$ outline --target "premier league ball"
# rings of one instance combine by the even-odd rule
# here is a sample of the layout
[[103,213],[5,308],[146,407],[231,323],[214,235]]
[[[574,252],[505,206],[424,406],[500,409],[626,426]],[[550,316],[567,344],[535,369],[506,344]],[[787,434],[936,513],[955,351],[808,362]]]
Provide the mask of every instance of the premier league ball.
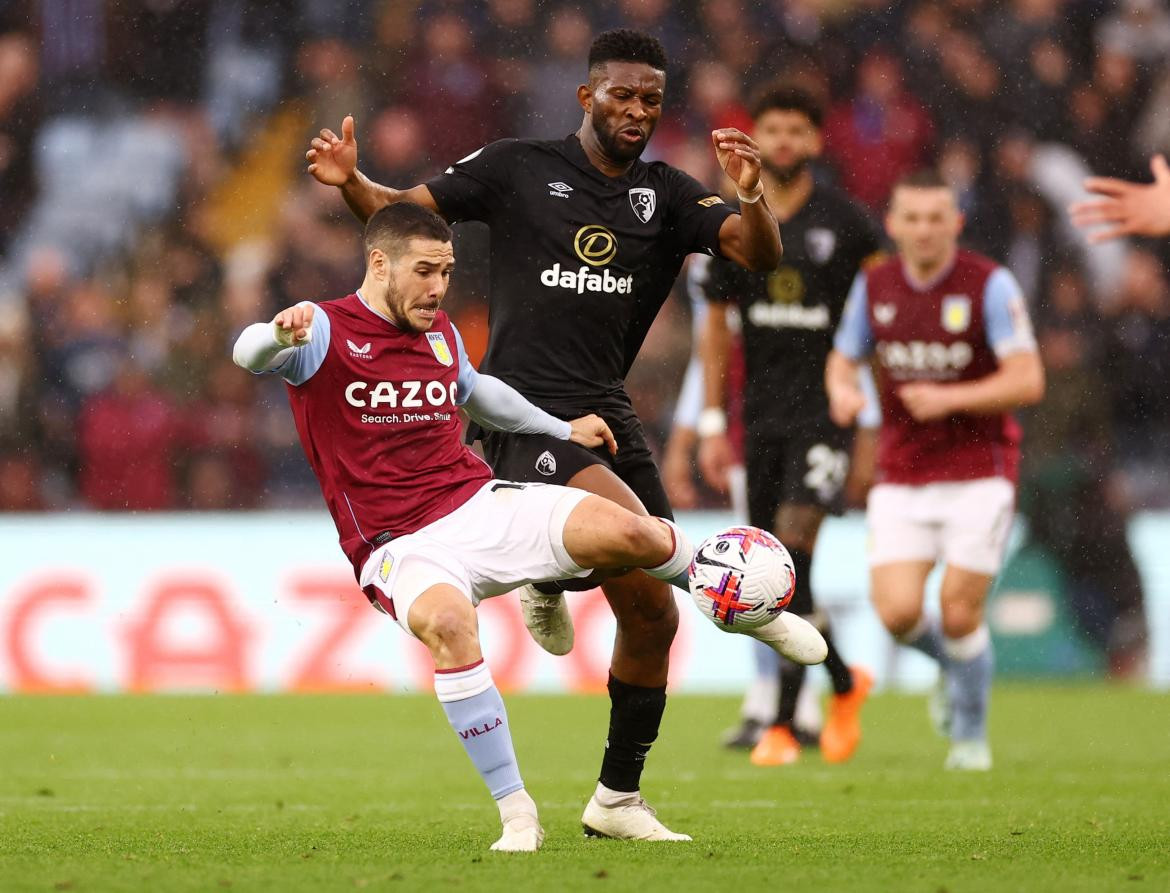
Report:
[[742,631],[763,626],[782,612],[791,601],[795,588],[795,573],[792,560],[786,548],[771,533],[755,527],[739,526],[726,529],[704,540],[697,549],[689,569],[689,588],[694,601],[702,614],[724,631]]

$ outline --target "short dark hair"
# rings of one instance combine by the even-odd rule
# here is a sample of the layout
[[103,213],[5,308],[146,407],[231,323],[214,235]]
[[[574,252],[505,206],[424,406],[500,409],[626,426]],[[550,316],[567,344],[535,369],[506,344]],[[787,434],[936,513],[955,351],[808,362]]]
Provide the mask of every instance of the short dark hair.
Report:
[[374,248],[378,248],[392,258],[396,258],[405,250],[408,240],[415,237],[445,242],[452,241],[452,231],[446,221],[437,214],[415,203],[402,201],[382,207],[369,218],[364,229],[364,249],[367,257]]
[[610,61],[645,63],[656,69],[665,71],[667,64],[667,55],[663,45],[656,37],[630,29],[615,29],[603,32],[596,37],[590,47],[588,62],[590,73],[596,68]]
[[811,92],[795,84],[779,83],[766,86],[753,97],[750,110],[752,118],[756,121],[768,111],[791,111],[803,114],[816,129],[823,127],[824,113],[823,105]]
[[900,176],[895,182],[891,191],[891,195],[900,188],[923,189],[952,189],[951,185],[943,178],[937,169],[931,168],[923,168]]

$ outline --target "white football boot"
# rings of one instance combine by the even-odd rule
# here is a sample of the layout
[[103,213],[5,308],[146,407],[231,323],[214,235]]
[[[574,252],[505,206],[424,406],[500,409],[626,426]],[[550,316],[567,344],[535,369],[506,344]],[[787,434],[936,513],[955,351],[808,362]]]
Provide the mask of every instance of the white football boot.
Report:
[[574,628],[565,597],[563,593],[551,596],[538,592],[532,584],[522,587],[518,590],[524,623],[535,642],[543,649],[552,655],[561,656],[570,652],[574,643]]
[[541,847],[544,837],[544,831],[536,817],[529,815],[517,815],[504,823],[501,837],[489,847],[492,851],[503,852],[536,852]]
[[945,769],[949,770],[986,772],[992,769],[992,756],[990,748],[987,742],[983,740],[957,740],[952,743],[944,764]]
[[524,788],[498,799],[497,804],[500,809],[503,833],[490,849],[499,852],[535,852],[541,847],[544,837],[544,831],[539,822],[536,804]]
[[656,841],[692,841],[691,836],[674,832],[664,826],[656,817],[655,811],[635,791],[627,801],[609,807],[601,805],[595,793],[587,805],[582,816],[582,823],[585,835],[591,837]]

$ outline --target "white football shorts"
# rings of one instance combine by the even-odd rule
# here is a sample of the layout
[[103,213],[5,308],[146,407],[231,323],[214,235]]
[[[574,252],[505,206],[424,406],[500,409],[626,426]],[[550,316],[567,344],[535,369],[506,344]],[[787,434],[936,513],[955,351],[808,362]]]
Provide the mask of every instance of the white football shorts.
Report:
[[528,583],[586,576],[591,571],[575,564],[564,546],[563,533],[569,514],[589,493],[583,490],[555,485],[492,480],[484,484],[471,499],[450,514],[413,533],[395,539],[372,552],[362,568],[360,586],[373,586],[392,603],[398,624],[412,636],[407,620],[411,605],[424,591],[437,584],[449,584],[468,596],[474,606],[484,599],[505,593]]
[[994,576],[1001,569],[1014,514],[1015,487],[1008,479],[996,477],[964,481],[936,482],[922,485],[878,484],[872,488],[867,501],[868,557],[870,566],[909,561],[940,561],[964,570]]

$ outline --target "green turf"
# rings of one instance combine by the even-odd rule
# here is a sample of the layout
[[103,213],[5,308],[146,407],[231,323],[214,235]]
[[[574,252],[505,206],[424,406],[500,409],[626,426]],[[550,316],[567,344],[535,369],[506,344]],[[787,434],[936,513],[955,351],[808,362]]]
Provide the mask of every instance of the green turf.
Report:
[[940,770],[945,747],[929,730],[921,697],[878,696],[866,710],[866,740],[852,764],[829,768],[813,752],[794,768],[763,770],[716,746],[717,733],[735,716],[733,699],[673,697],[645,781],[645,792],[670,826],[694,834],[693,844],[636,844],[582,839],[577,818],[594,783],[607,707],[603,698],[511,697],[508,704],[523,770],[548,832],[545,848],[537,855],[502,856],[487,851],[498,830],[496,813],[435,703],[425,696],[0,698],[0,890],[350,890],[354,889],[667,890],[1035,891],[1170,890],[1170,697],[1114,687],[999,687],[994,702],[995,771],[989,775],[954,775]]

